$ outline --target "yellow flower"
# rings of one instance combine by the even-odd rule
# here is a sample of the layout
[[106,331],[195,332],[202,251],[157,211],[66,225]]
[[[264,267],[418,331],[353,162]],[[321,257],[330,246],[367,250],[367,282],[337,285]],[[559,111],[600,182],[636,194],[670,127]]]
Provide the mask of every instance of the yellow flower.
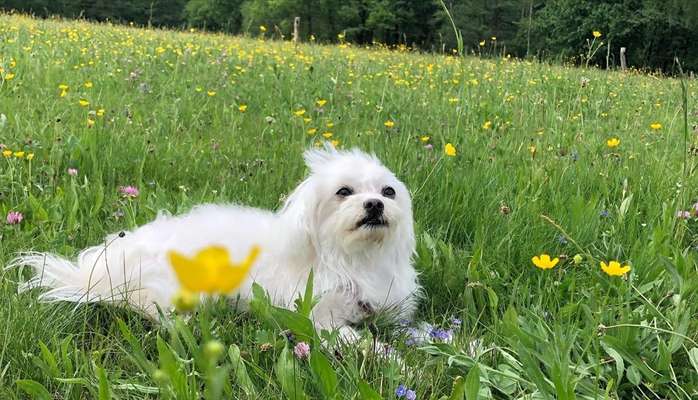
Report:
[[90,81],[88,81],[84,83],[84,87],[87,88],[91,88],[93,87],[93,83]]
[[4,150],[2,153],[5,158],[10,158],[12,156],[13,152],[11,150],[7,149],[8,150]]
[[551,259],[548,254],[542,254],[539,256],[534,256],[532,259],[533,264],[537,267],[545,270],[550,269],[556,266],[559,262],[559,258]]
[[58,88],[63,91],[67,91],[69,88],[69,86],[65,84],[59,84]]
[[451,157],[456,155],[456,149],[451,143],[447,143],[444,148],[444,151],[447,156],[451,156]]
[[13,79],[16,75],[13,73],[9,73],[4,76],[4,80],[7,80],[8,81]]
[[479,42],[479,46],[482,47],[484,47],[486,43],[486,42],[487,41],[483,40]]
[[653,130],[658,130],[662,128],[662,127],[661,123],[657,122],[654,122],[650,124],[650,128]]
[[105,109],[101,108],[96,111],[96,115],[100,117],[104,116],[105,112]]
[[614,137],[607,140],[606,143],[609,148],[613,148],[617,147],[620,143],[620,141],[619,139]]
[[491,39],[492,41],[496,41],[497,39],[497,37],[496,36],[492,36]]
[[267,30],[267,29],[264,25],[260,25],[259,28],[260,31],[262,32],[266,32]]
[[327,102],[328,101],[324,99],[320,99],[316,101],[316,105],[319,107],[323,107]]
[[83,107],[87,107],[90,104],[88,100],[84,99],[80,99],[79,101],[79,105]]
[[492,125],[492,122],[488,120],[482,125],[483,130],[484,129],[487,130],[491,129]]
[[309,128],[307,131],[307,132],[309,135],[313,135],[317,132],[317,128]]
[[610,276],[623,276],[632,269],[629,265],[622,266],[618,261],[611,261],[607,264],[601,260],[600,264],[601,268],[604,272]]
[[327,122],[326,125],[327,128],[330,129],[334,127],[334,123],[332,122]]
[[207,95],[210,97],[212,97],[216,95],[216,91],[213,91],[211,90],[207,92]]
[[34,153],[30,153],[28,154],[27,155],[27,160],[31,160],[30,161],[34,158]]
[[393,128],[395,124],[392,120],[388,120],[384,122],[384,126],[388,128]]
[[246,104],[240,104],[238,107],[238,109],[239,111],[244,113],[244,111],[245,113],[248,107]]
[[340,141],[338,140],[332,140],[331,142],[332,146],[336,148],[340,145]]
[[450,98],[449,97],[448,102],[454,104],[452,103],[456,103],[460,100],[458,98],[452,97],[454,98]]
[[253,246],[245,259],[239,263],[231,262],[228,251],[224,247],[210,246],[199,251],[192,259],[174,251],[168,252],[168,258],[176,274],[181,285],[185,290],[196,293],[201,292],[212,294],[226,294],[239,287],[247,276],[260,251],[259,247]]
[[294,115],[298,116],[299,117],[303,116],[305,114],[306,110],[304,109],[300,109],[295,111],[294,110]]
[[95,122],[96,121],[88,117],[87,120],[87,126],[91,128],[92,127],[94,126]]
[[14,156],[17,158],[24,158],[25,154],[25,152],[23,151],[16,151],[18,152],[14,152]]
[[594,38],[600,38],[602,35],[603,34],[599,31],[593,31],[592,34]]
[[330,138],[333,136],[333,133],[328,131],[322,134],[322,136],[329,139]]
[[430,139],[430,137],[428,136],[421,136],[420,139],[421,142],[428,142]]

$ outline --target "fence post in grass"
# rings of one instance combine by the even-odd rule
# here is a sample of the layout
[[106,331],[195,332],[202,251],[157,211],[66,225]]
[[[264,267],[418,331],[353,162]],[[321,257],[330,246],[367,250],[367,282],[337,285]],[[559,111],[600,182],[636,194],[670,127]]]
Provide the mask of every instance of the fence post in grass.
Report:
[[299,32],[300,20],[300,16],[299,18],[298,16],[294,18],[293,29],[293,42],[298,45],[299,39]]
[[626,57],[625,55],[626,51],[626,47],[621,47],[620,50],[620,56],[621,70],[626,70],[627,66],[626,61]]

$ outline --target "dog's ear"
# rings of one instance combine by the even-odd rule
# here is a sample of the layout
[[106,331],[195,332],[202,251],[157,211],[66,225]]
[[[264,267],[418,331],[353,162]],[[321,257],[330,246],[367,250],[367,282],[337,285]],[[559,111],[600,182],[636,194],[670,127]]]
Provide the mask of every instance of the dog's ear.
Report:
[[304,159],[306,164],[311,171],[318,171],[321,166],[325,164],[331,160],[339,154],[335,147],[329,142],[325,142],[322,149],[312,149],[305,151],[304,155]]
[[279,213],[290,226],[293,230],[295,235],[289,242],[295,242],[297,248],[302,248],[309,242],[314,248],[317,244],[317,205],[318,199],[316,190],[311,179],[307,178],[289,195]]

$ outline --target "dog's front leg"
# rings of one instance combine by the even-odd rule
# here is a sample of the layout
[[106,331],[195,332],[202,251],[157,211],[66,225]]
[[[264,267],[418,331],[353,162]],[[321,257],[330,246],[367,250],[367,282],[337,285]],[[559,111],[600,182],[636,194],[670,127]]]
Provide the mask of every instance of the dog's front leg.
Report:
[[351,325],[360,321],[365,317],[364,313],[355,297],[350,294],[342,292],[329,292],[322,295],[319,302],[313,310],[312,317],[317,330],[338,330],[340,340],[346,343],[355,343],[360,339],[360,335]]

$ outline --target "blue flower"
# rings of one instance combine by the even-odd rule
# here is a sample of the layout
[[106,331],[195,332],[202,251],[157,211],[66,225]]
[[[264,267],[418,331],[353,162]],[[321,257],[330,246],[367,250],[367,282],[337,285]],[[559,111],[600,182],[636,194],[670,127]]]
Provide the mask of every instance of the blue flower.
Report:
[[402,384],[400,384],[397,388],[395,392],[395,395],[399,398],[400,398],[406,395],[408,391],[408,389]]
[[455,328],[457,328],[461,326],[462,324],[462,320],[458,318],[454,317],[452,317],[450,321],[452,326]]
[[599,213],[600,217],[601,217],[605,218],[609,216],[609,211],[607,210],[603,210]]
[[449,342],[452,338],[452,330],[448,329],[436,328],[430,332],[430,336],[434,339],[446,342]]
[[405,399],[408,400],[415,400],[416,398],[416,392],[413,390],[407,390],[406,394],[405,395]]
[[566,245],[568,242],[566,238],[562,235],[559,235],[558,233],[557,238],[558,242],[562,245]]

